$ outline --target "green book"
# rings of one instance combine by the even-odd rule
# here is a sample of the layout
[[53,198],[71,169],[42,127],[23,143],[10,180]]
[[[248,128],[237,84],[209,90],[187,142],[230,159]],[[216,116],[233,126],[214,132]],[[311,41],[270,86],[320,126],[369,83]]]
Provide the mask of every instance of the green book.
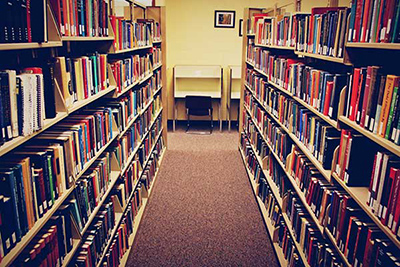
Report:
[[50,186],[50,192],[52,203],[56,202],[55,201],[55,185],[53,179],[52,165],[51,161],[51,157],[49,156],[47,156],[48,173]]

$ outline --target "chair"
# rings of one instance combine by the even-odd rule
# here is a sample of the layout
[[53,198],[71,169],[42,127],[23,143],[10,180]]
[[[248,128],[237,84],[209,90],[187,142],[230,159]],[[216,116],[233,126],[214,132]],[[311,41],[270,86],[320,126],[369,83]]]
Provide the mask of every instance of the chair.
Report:
[[190,127],[190,116],[206,116],[208,115],[210,119],[210,134],[212,133],[213,125],[213,117],[212,98],[209,96],[186,96],[185,99],[185,103],[187,118],[187,127],[186,132],[188,132]]

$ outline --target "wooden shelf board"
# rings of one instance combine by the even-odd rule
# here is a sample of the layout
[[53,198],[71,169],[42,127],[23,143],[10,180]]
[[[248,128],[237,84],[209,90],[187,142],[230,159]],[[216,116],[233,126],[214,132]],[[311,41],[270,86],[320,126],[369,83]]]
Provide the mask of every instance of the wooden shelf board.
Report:
[[110,41],[114,40],[114,38],[113,36],[103,37],[95,37],[77,36],[63,36],[61,37],[62,41]]
[[[270,84],[277,89],[286,94],[290,96],[294,96],[293,95],[290,91],[279,85],[271,81],[268,81],[268,84]],[[267,75],[263,73],[265,76]]]
[[360,126],[355,122],[351,121],[351,120],[344,116],[339,116],[339,121],[340,121],[354,129],[365,136],[379,145],[383,147],[397,156],[400,157],[400,146],[396,144],[365,129]]
[[400,44],[398,43],[370,43],[352,42],[347,42],[346,45],[346,47],[353,48],[359,48],[378,49],[382,49],[399,50],[400,48]]
[[157,40],[159,41],[153,41],[153,44],[157,44],[162,43],[162,40]]
[[298,56],[314,58],[317,59],[327,61],[344,64],[344,60],[343,58],[339,58],[327,56],[316,54],[303,52],[295,51],[295,55],[296,53]]
[[294,51],[295,49],[295,47],[282,46],[276,45],[271,45],[259,44],[255,43],[254,45],[258,47],[262,47],[267,48],[276,49],[289,50]]
[[153,67],[153,71],[155,71],[161,67],[162,67],[162,63],[161,63],[159,64],[158,64],[154,66]]
[[145,45],[147,46],[142,46],[131,48],[124,49],[118,50],[117,50],[114,52],[110,52],[107,54],[119,54],[132,52],[146,49],[151,48],[152,48],[152,45]]
[[109,86],[107,89],[103,90],[92,96],[86,99],[75,102],[72,106],[68,108],[68,113],[71,113],[87,105],[109,93],[110,93],[116,89],[116,87],[114,86]]
[[320,118],[336,129],[339,130],[338,124],[337,121],[334,120],[323,114],[313,107],[301,99],[295,96],[292,97],[299,103],[305,107],[316,115]]
[[48,41],[50,42],[36,43],[1,43],[0,45],[0,49],[1,51],[6,50],[11,50],[30,49],[38,49],[43,48],[58,47],[62,46],[62,42],[60,41]]
[[254,64],[247,60],[245,61],[246,63],[247,64],[251,66],[254,67]]
[[65,256],[64,261],[62,265],[63,266],[68,266],[71,261],[74,257],[75,253],[77,252],[80,247],[81,240],[79,239],[73,239],[73,245],[71,251]]
[[30,242],[44,226],[62,204],[69,196],[73,191],[76,185],[73,185],[61,196],[55,201],[51,209],[46,212],[39,220],[35,222],[34,226],[28,231],[26,235],[22,237],[21,241],[17,243],[15,247],[3,258],[1,262],[1,266],[10,266],[13,262]]
[[118,132],[113,132],[113,137],[98,151],[94,157],[84,164],[83,168],[76,177],[75,179],[78,180],[91,166],[98,158],[110,145],[118,136]]
[[372,210],[372,208],[367,205],[368,195],[368,187],[348,187],[338,176],[335,172],[332,172],[332,176],[336,181],[357,203],[371,219],[384,233],[399,249],[400,247],[400,240],[398,240],[395,234],[393,234],[391,230],[381,222],[381,220],[376,216]]
[[253,33],[247,33],[246,36],[249,37],[255,37],[255,34]]
[[152,74],[154,73],[150,73],[150,74],[146,76],[138,82],[140,83],[138,84],[141,84],[145,82],[154,75]]
[[59,112],[55,118],[51,119],[47,119],[44,121],[44,125],[42,129],[33,133],[32,135],[26,136],[21,136],[14,138],[0,146],[0,156],[2,156],[21,145],[31,139],[38,135],[44,131],[62,120],[68,116],[68,112]]

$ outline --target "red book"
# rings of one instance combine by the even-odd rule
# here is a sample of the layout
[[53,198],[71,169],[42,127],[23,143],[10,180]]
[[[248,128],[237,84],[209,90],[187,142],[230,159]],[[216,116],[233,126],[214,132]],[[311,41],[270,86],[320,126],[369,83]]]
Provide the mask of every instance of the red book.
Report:
[[395,185],[398,171],[400,171],[397,169],[392,167],[390,170],[389,176],[390,182],[389,180],[390,191],[387,205],[384,207],[381,219],[381,222],[385,225],[387,225],[389,217],[388,215],[389,215],[392,203],[392,199],[394,192]]
[[[397,203],[400,203],[400,193],[397,193],[397,199],[392,203],[396,203],[395,208],[393,219],[393,221],[391,229],[394,234],[396,234],[396,230],[397,230],[399,224],[400,212],[400,205]],[[399,175],[400,174],[396,175],[399,176]],[[398,176],[397,179],[399,179]]]
[[106,89],[105,86],[104,68],[104,66],[106,63],[104,57],[100,55],[100,70],[101,68],[100,75],[100,86],[101,90],[105,90]]
[[389,42],[389,34],[392,28],[393,26],[394,28],[394,20],[395,18],[393,17],[395,8],[395,0],[387,0],[387,5],[385,9],[384,20],[382,30],[382,35],[383,39],[380,39],[380,41],[385,42]]
[[89,22],[92,19],[90,15],[90,7],[91,5],[90,0],[85,0],[85,7],[86,14],[85,18],[86,32],[86,36],[92,36],[93,34],[92,26],[91,28]]
[[330,102],[332,95],[333,85],[334,85],[333,81],[328,81],[326,86],[326,90],[325,103],[322,104],[324,104],[323,113],[324,115],[328,116],[329,112],[329,108]]
[[31,21],[31,17],[30,4],[31,0],[26,0],[27,17],[27,22],[26,20],[27,26],[27,32],[28,42],[32,42],[32,36]]
[[86,100],[89,96],[88,90],[87,75],[87,60],[84,56],[82,59],[82,68],[83,76],[84,92],[84,96]]
[[47,210],[47,205],[45,190],[44,180],[43,173],[43,169],[34,169],[34,171],[37,175],[39,184],[39,188],[40,192],[39,191],[40,198],[44,204],[45,202],[46,204],[42,205],[43,207],[43,212],[44,214]]
[[360,0],[362,1],[357,1],[356,12],[354,28],[353,42],[359,42],[360,38],[361,24],[361,18],[362,14],[363,4],[364,1]]
[[74,5],[75,11],[74,9],[75,15],[75,22],[74,20],[75,25],[76,35],[78,36],[82,36],[82,33],[78,18],[79,17],[78,13],[78,9],[77,4],[78,6],[77,0],[72,0],[74,1]]
[[379,42],[379,35],[381,28],[381,24],[383,11],[384,7],[383,6],[385,1],[381,1],[380,7],[379,11],[380,10],[378,18],[378,23],[376,32],[375,41],[375,42]]
[[368,19],[370,8],[370,4],[371,0],[365,0],[364,6],[363,19],[361,29],[361,33],[360,40],[361,42],[365,42],[366,33],[367,29]]
[[364,128],[365,124],[365,119],[367,107],[369,100],[370,95],[371,81],[372,67],[370,66],[368,66],[367,71],[367,73],[365,85],[365,90],[363,100],[363,104],[360,122],[360,126]]
[[356,103],[359,93],[359,85],[361,69],[359,68],[355,68],[354,70],[353,77],[353,81],[351,90],[351,97],[350,106],[349,119],[353,121],[355,121],[357,111],[356,108]]
[[395,213],[396,209],[398,205],[398,200],[400,192],[400,170],[397,170],[394,181],[393,186],[393,192],[391,192],[391,194],[389,198],[388,217],[387,225],[390,229],[392,227]]

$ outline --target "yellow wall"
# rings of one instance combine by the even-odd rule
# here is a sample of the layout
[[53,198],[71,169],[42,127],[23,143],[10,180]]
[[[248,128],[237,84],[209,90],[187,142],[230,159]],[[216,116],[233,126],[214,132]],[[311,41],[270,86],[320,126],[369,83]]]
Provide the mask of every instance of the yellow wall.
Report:
[[[196,65],[221,65],[224,69],[224,88],[223,107],[227,106],[225,102],[228,72],[227,65],[241,65],[241,60],[242,38],[238,36],[239,26],[238,27],[239,19],[243,18],[244,7],[258,7],[265,8],[272,7],[276,1],[258,0],[164,0],[163,3],[166,7],[167,27],[167,34],[166,38],[167,50],[168,103],[168,115],[169,119],[173,119],[173,80],[172,75],[174,66],[179,64]],[[214,10],[232,10],[236,11],[236,15],[235,28],[231,29],[214,28]],[[302,0],[302,11],[310,11],[312,6],[327,6],[328,0],[317,1],[309,0]],[[183,105],[179,105],[179,119],[185,119]],[[294,2],[294,1],[283,0],[278,2],[278,6]],[[349,0],[340,0],[338,5],[344,5],[348,6]],[[290,12],[294,11],[294,4],[287,6],[286,11]],[[218,114],[217,110],[215,105],[214,110],[214,114]],[[225,108],[223,111],[223,118],[225,118]],[[195,82],[191,85],[196,87]]]

